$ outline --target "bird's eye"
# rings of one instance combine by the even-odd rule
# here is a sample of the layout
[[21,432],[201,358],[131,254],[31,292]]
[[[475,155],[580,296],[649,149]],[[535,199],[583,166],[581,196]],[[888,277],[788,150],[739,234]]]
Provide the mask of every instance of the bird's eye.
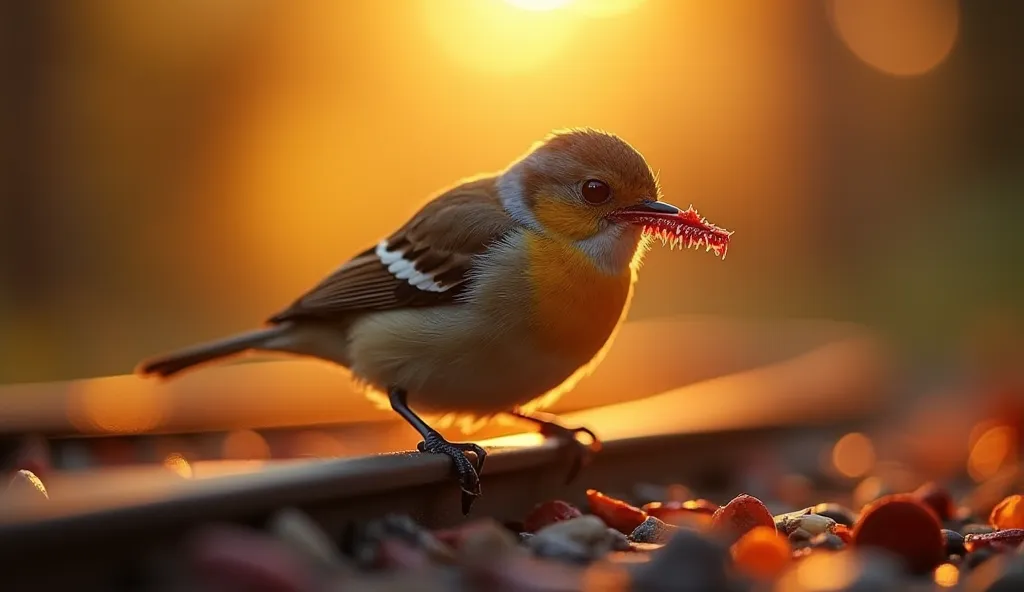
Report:
[[611,196],[611,189],[607,184],[599,180],[591,179],[584,182],[581,190],[582,196],[586,202],[592,205],[599,205],[608,201]]

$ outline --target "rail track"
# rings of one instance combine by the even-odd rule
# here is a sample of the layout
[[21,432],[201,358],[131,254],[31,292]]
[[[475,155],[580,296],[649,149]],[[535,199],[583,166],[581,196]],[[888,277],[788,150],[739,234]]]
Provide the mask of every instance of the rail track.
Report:
[[[0,564],[4,569],[3,590],[149,589],[139,583],[140,573],[173,574],[183,536],[202,523],[221,522],[261,525],[276,510],[289,506],[305,511],[327,532],[337,536],[349,524],[392,513],[405,513],[433,529],[466,521],[459,510],[459,491],[449,476],[450,462],[438,456],[382,451],[412,448],[414,434],[390,416],[367,414],[350,423],[325,426],[295,420],[283,426],[259,426],[231,421],[186,425],[182,419],[146,433],[107,430],[77,431],[63,416],[35,423],[7,412],[0,417],[0,431],[41,433],[49,439],[58,471],[46,479],[50,500],[0,500]],[[743,489],[739,470],[772,455],[797,467],[817,463],[816,452],[878,410],[888,385],[883,357],[863,335],[827,341],[786,359],[648,396],[565,413],[565,421],[591,426],[601,435],[605,447],[573,483],[565,484],[570,458],[555,443],[519,438],[521,445],[503,446],[501,437],[517,431],[514,427],[492,428],[487,465],[482,476],[484,493],[467,518],[492,517],[502,521],[520,519],[535,503],[556,497],[583,504],[586,487],[610,492],[629,491],[635,484],[680,482],[723,491]],[[158,462],[167,442],[220,442],[238,428],[259,431],[273,444],[275,429],[282,438],[312,429],[361,444],[348,449],[344,458],[304,459],[277,453],[264,460],[200,459],[184,472],[157,462],[134,461],[84,470],[71,470],[73,452],[115,446],[147,453]],[[82,391],[82,386],[63,384],[49,387],[62,396]]]

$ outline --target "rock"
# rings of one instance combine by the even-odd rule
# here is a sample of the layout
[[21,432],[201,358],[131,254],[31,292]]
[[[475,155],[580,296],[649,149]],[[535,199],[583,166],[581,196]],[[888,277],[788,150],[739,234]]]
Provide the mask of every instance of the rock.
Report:
[[998,530],[1013,529],[1024,529],[1024,496],[1020,495],[1012,495],[1005,498],[994,507],[989,517],[989,523]]
[[724,536],[728,542],[732,543],[757,526],[768,526],[775,527],[775,520],[764,504],[758,499],[750,495],[742,494],[717,510],[713,516],[712,523],[712,530]]
[[774,517],[774,523],[777,529],[784,534],[788,535],[799,529],[804,531],[813,536],[825,533],[831,533],[835,531],[836,522],[830,518],[819,514],[813,513],[813,508],[810,507],[803,510],[779,515]]
[[679,529],[678,527],[668,524],[653,516],[650,516],[630,534],[629,539],[639,543],[650,543],[665,544]]
[[848,527],[852,527],[857,519],[856,513],[846,507],[833,503],[823,503],[812,507],[812,512],[818,515],[833,519],[838,524],[844,525]]
[[495,521],[489,520],[485,521],[479,521],[470,528],[465,528],[458,553],[457,560],[463,563],[473,563],[477,564],[512,555],[524,554],[525,552],[516,535]]
[[946,529],[942,530],[943,539],[945,543],[945,552],[948,557],[950,555],[963,556],[966,552],[964,544],[965,537],[958,532]]
[[921,574],[931,571],[945,559],[945,542],[942,537],[941,526],[934,512],[915,497],[907,494],[897,494],[880,498],[865,508],[853,531],[854,544],[858,547],[872,547],[884,549],[901,558],[912,573]]
[[525,543],[536,555],[576,563],[586,563],[597,559],[614,550],[629,550],[629,544],[624,535],[606,526],[600,518],[592,515],[587,515],[579,518],[554,523],[540,530]]
[[632,590],[641,591],[690,592],[729,591],[732,584],[727,572],[728,557],[726,548],[693,530],[681,529],[661,550],[652,555],[651,561],[643,564],[631,566],[630,578]]
[[590,511],[608,526],[614,528],[624,534],[630,533],[647,518],[646,513],[620,499],[606,495],[594,489],[587,489],[586,494]]
[[[404,515],[391,514],[361,525],[352,525],[347,529],[341,545],[343,551],[354,557],[358,565],[366,567],[377,564],[380,559],[380,552],[383,541],[392,539],[404,542],[406,547],[419,550],[434,562],[453,563],[456,555],[451,545],[440,540],[435,534],[419,525],[409,517]],[[463,535],[467,529],[479,524],[475,523],[449,533],[453,539]],[[389,544],[389,550],[394,551],[400,547]]]
[[534,533],[543,528],[556,522],[568,520],[582,516],[582,514],[578,508],[566,502],[559,500],[553,500],[551,501],[543,502],[535,506],[523,521],[523,531],[530,533]]
[[846,544],[842,539],[834,534],[825,532],[817,535],[810,539],[809,546],[813,549],[839,550],[844,548]]

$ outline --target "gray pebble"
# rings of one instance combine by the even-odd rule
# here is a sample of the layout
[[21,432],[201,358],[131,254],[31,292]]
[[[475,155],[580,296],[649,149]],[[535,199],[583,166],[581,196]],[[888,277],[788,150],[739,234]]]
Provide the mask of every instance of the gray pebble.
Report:
[[611,551],[629,549],[629,541],[619,532],[606,526],[600,518],[592,515],[587,515],[572,519],[554,523],[543,528],[524,542],[538,556],[576,563],[586,563],[602,557]]
[[964,536],[958,532],[946,529],[942,529],[942,533],[945,544],[945,553],[948,555],[954,555],[961,556],[965,554],[966,550],[964,546]]
[[809,507],[799,511],[778,515],[774,517],[776,528],[781,532],[788,535],[799,529],[804,530],[812,536],[827,532],[835,532],[836,521],[828,517],[819,514],[813,513],[813,508]]
[[839,537],[830,533],[822,533],[811,538],[809,542],[810,547],[817,549],[818,548],[822,548],[832,550],[838,550],[842,549],[846,546],[843,540]]
[[641,543],[655,543],[664,544],[681,528],[666,523],[653,516],[649,516],[645,521],[635,528],[629,537],[630,540]]
[[726,548],[694,531],[680,528],[663,548],[652,555],[651,561],[633,566],[630,572],[631,576],[632,590],[675,592],[692,592],[725,591],[733,589],[734,583],[730,581],[727,570],[728,554]]

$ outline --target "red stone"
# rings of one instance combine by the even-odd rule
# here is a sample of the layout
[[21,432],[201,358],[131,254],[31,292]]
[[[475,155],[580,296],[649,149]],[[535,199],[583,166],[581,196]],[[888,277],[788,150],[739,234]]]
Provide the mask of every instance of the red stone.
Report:
[[775,523],[774,518],[763,502],[753,496],[742,494],[721,507],[712,516],[712,529],[724,535],[731,540],[735,540],[758,526],[768,526],[774,529]]
[[579,517],[583,514],[573,505],[561,500],[552,500],[541,503],[534,507],[524,520],[523,527],[525,532],[534,533],[538,531],[544,527],[557,522]]
[[896,494],[883,497],[866,506],[853,530],[854,544],[858,546],[883,548],[902,558],[912,572],[923,575],[944,561],[944,542],[939,519],[934,511],[913,494]]

